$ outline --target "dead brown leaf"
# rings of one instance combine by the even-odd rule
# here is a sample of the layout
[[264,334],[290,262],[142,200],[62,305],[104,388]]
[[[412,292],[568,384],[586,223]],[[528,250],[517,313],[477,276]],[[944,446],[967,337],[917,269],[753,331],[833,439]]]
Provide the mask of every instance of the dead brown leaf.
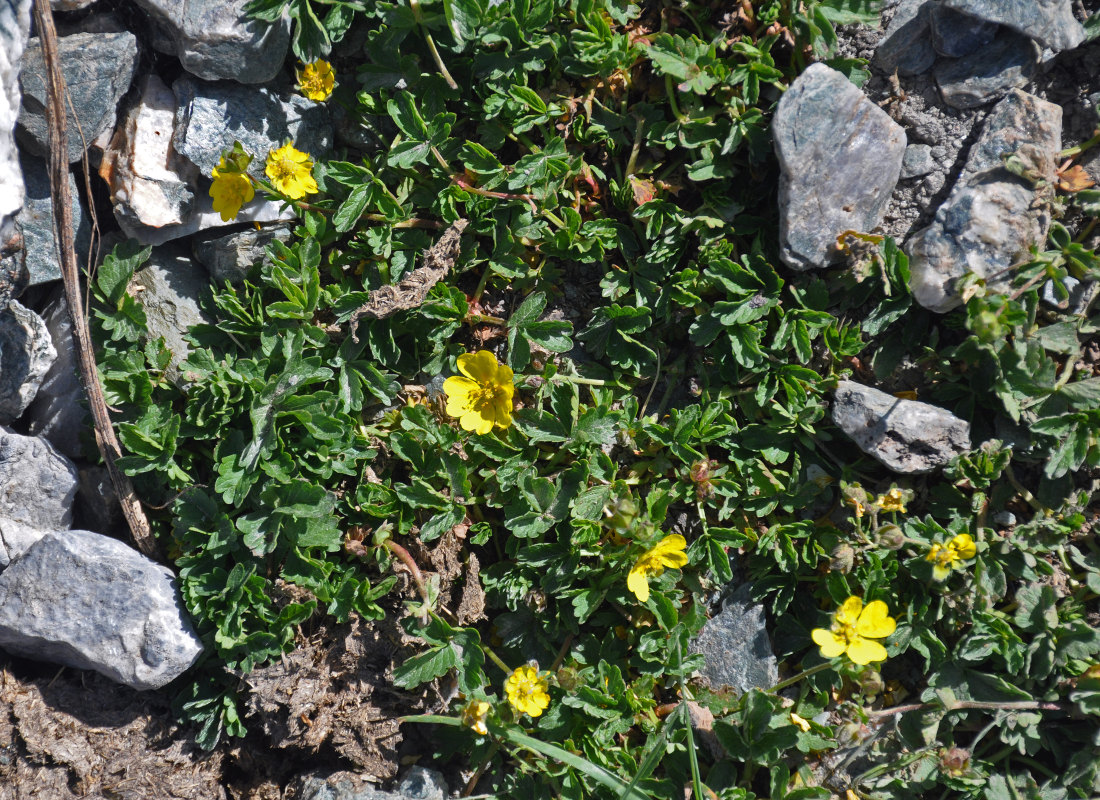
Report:
[[1057,187],[1060,191],[1072,193],[1093,187],[1097,184],[1088,174],[1082,166],[1078,165],[1074,165],[1058,173]]

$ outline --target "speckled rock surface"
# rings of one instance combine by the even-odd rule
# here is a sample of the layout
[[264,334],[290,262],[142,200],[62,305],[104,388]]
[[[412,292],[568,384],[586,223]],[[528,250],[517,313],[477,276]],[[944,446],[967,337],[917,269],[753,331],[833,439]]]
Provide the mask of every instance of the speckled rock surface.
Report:
[[779,191],[780,217],[780,256],[788,266],[799,271],[824,267],[839,258],[835,238],[846,230],[869,231],[878,226],[899,176],[906,140],[904,131],[840,73],[821,64],[813,64],[795,81],[780,100],[772,126],[781,171]]
[[1056,52],[1078,46],[1085,38],[1084,27],[1074,18],[1070,0],[941,0],[944,7],[966,13],[973,17],[1006,26],[1014,29]]
[[0,307],[0,424],[9,424],[21,415],[33,399],[47,372],[57,356],[51,337],[42,318],[12,299],[5,307]]
[[967,109],[989,104],[1004,96],[1009,90],[1025,86],[1035,73],[1040,55],[1038,47],[1027,37],[1005,28],[990,43],[970,54],[958,59],[942,59],[935,65],[934,74],[945,104],[956,108]]
[[56,530],[68,528],[72,523],[72,508],[78,482],[78,474],[74,465],[62,455],[45,439],[20,435],[4,427],[0,427],[0,516],[44,530]]

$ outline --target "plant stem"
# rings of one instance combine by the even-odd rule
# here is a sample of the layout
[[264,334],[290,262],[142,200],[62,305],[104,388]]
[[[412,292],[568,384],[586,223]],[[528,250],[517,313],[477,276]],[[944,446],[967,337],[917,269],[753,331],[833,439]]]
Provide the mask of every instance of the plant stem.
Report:
[[1058,158],[1071,158],[1077,156],[1100,143],[1100,129],[1097,129],[1094,136],[1079,145],[1063,150],[1058,153]]
[[823,662],[778,683],[765,691],[771,693],[775,693],[796,683],[803,679],[826,670],[832,667],[832,662]]
[[419,0],[409,0],[409,4],[417,23],[422,28],[430,51],[440,73],[452,90],[458,90],[459,86],[447,69],[438,50],[431,34],[424,25]]
[[603,386],[608,385],[606,381],[598,379],[590,379],[577,376],[569,376],[560,374],[556,374],[549,379],[555,381],[560,381],[572,383],[579,385],[598,386]]
[[397,557],[408,570],[412,578],[425,605],[429,604],[429,597],[426,585],[424,581],[423,576],[416,562],[405,548],[395,542],[391,539],[386,539],[383,544],[388,549]]
[[1070,707],[1059,702],[1036,701],[995,702],[989,701],[966,701],[960,700],[947,705],[937,702],[917,703],[869,712],[868,716],[873,719],[878,719],[915,711],[941,709],[945,711],[964,710],[1007,710],[1069,711]]

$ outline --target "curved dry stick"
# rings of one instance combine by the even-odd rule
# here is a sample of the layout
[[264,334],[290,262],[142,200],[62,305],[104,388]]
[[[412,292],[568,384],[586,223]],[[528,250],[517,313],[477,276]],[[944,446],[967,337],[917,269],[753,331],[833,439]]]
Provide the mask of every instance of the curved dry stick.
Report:
[[73,326],[73,335],[83,381],[94,423],[97,443],[106,465],[137,549],[149,558],[160,561],[159,549],[148,522],[128,478],[121,473],[115,462],[121,455],[121,448],[113,430],[99,380],[90,333],[86,322],[74,247],[72,199],[69,195],[67,125],[62,99],[67,92],[60,68],[56,32],[48,0],[34,0],[34,10],[47,74],[49,146],[49,171],[55,231],[60,253],[60,263],[66,300]]

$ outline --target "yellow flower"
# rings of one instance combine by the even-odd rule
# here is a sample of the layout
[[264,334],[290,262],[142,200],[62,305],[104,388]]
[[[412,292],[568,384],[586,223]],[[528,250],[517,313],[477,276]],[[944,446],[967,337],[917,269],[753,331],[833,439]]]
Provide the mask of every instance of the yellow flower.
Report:
[[904,498],[900,489],[895,487],[891,489],[885,494],[879,497],[877,503],[883,511],[905,513]]
[[790,712],[789,717],[791,723],[799,728],[804,732],[809,732],[811,729],[811,725],[809,721],[794,712]]
[[504,428],[512,424],[513,372],[508,366],[499,364],[491,352],[483,350],[474,354],[466,353],[457,358],[457,367],[462,376],[453,376],[446,379],[443,387],[447,398],[446,411],[450,416],[458,418],[462,429],[480,434],[490,433],[494,425]]
[[976,546],[970,534],[963,533],[957,535],[945,545],[934,544],[924,560],[933,563],[933,576],[935,580],[941,581],[947,578],[952,568],[962,566],[958,562],[973,558],[976,554]]
[[549,706],[550,698],[547,692],[548,686],[546,679],[540,676],[536,667],[532,666],[521,666],[509,675],[504,684],[504,690],[508,700],[512,707],[521,713],[525,713],[533,717],[537,717]]
[[488,702],[477,700],[471,700],[462,711],[462,724],[482,736],[486,736],[488,733],[486,722],[489,711],[491,707]]
[[213,210],[219,212],[222,220],[227,222],[236,217],[242,206],[253,199],[255,192],[251,179],[247,174],[235,170],[226,163],[224,154],[212,172],[213,182],[209,190],[209,195],[213,200]]
[[639,558],[628,574],[627,583],[628,589],[634,593],[640,602],[647,602],[650,593],[648,579],[662,574],[666,568],[679,568],[687,564],[688,558],[685,552],[686,540],[680,534],[673,534],[665,537]]
[[323,60],[317,60],[302,67],[298,72],[299,88],[304,95],[311,100],[318,102],[326,101],[331,94],[335,83],[333,70],[330,64]]
[[857,499],[852,497],[846,497],[844,501],[854,508],[854,514],[857,519],[863,517],[865,513],[865,505]]
[[266,162],[265,173],[271,180],[276,190],[290,198],[296,200],[318,191],[317,183],[311,174],[313,162],[309,155],[294,148],[291,144],[287,144],[269,153]]
[[835,613],[830,629],[814,629],[811,634],[814,642],[820,646],[822,655],[827,658],[832,658],[846,653],[853,662],[859,665],[885,660],[888,654],[882,644],[873,640],[887,637],[896,630],[896,621],[888,615],[888,606],[881,600],[872,601],[864,608],[862,599],[856,596],[850,596]]

